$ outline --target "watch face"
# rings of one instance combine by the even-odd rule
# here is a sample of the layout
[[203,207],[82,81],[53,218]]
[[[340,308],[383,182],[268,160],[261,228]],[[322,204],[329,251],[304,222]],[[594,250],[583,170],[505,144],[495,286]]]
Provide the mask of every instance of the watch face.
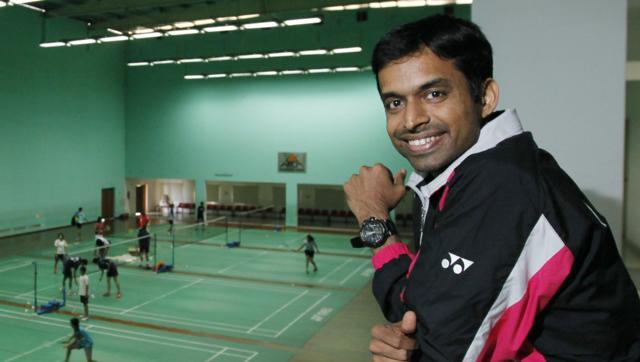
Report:
[[378,220],[368,220],[363,223],[360,235],[361,238],[365,243],[374,244],[378,243],[384,240],[387,231],[384,223]]

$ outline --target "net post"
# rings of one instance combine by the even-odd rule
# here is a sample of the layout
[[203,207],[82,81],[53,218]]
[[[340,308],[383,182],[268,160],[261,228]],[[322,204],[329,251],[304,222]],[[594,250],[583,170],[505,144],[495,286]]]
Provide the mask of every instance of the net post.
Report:
[[158,260],[157,257],[157,233],[154,233],[153,236],[153,243],[154,251],[153,262],[156,268],[156,273],[157,271]]
[[34,299],[32,309],[35,312],[37,312],[37,278],[38,273],[37,262],[35,261],[33,261],[34,271]]
[[175,232],[172,233],[171,244],[171,264],[175,269]]
[[228,244],[229,240],[229,220],[226,216],[225,218],[225,244]]

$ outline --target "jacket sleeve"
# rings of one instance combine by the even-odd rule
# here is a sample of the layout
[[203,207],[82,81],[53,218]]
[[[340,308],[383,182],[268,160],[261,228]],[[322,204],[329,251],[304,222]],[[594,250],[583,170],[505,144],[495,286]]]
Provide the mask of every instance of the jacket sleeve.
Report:
[[379,252],[373,256],[372,261],[375,271],[373,282],[373,293],[386,319],[391,322],[396,322],[401,320],[406,308],[402,300],[402,296],[406,283],[406,275],[414,257],[408,248],[406,244],[399,242],[383,247]]
[[418,340],[423,357],[429,360],[491,361],[521,359],[525,355],[534,355],[527,337],[538,315],[555,294],[571,270],[573,258],[558,235],[545,219],[537,203],[536,184],[513,168],[507,169],[501,165],[475,164],[474,169],[459,170],[440,201],[432,225],[428,225],[419,255],[406,286],[405,299],[407,308],[416,311],[418,318]]

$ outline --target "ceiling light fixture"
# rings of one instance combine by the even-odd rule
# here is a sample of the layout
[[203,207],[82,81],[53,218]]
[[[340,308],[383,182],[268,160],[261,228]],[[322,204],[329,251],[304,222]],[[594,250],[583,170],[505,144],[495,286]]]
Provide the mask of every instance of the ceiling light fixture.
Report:
[[202,58],[188,58],[186,59],[181,59],[177,61],[177,64],[194,63],[198,63],[206,61]]
[[87,39],[83,39],[73,40],[68,42],[67,45],[72,46],[81,45],[94,44],[98,41],[96,39],[90,38],[85,38]]
[[237,18],[239,20],[244,20],[258,17],[261,15],[259,14],[247,14],[243,15],[239,15]]
[[112,33],[115,34],[120,35],[124,34],[122,32],[112,28],[107,28],[107,31]]
[[229,56],[221,56],[217,57],[214,57],[208,58],[208,61],[224,61],[233,60],[233,57]]
[[151,38],[162,37],[163,35],[163,33],[159,32],[151,32],[149,33],[141,33],[132,35],[132,38],[137,39],[144,39]]
[[341,54],[350,53],[361,52],[363,48],[359,47],[348,47],[346,48],[337,48],[332,50],[331,52],[334,54]]
[[198,29],[181,29],[179,30],[172,30],[165,33],[172,36],[188,35],[195,34],[196,34],[200,32]]
[[323,55],[329,53],[327,50],[323,49],[317,49],[315,50],[307,50],[299,51],[298,54],[301,55]]
[[44,48],[59,47],[66,46],[66,43],[61,41],[55,41],[57,42],[52,42],[40,43],[39,46]]
[[223,25],[219,26],[207,27],[203,29],[206,32],[218,32],[235,31],[239,29],[238,26],[232,25]]
[[255,53],[257,54],[247,54],[239,55],[235,58],[243,60],[250,59],[257,59],[264,58],[264,56],[263,54],[259,54]]
[[129,40],[129,37],[124,35],[119,35],[115,36],[112,36],[99,38],[98,41],[98,42],[102,43],[109,42],[115,42],[120,41]]
[[203,79],[206,77],[203,75],[185,75],[184,78],[185,79],[190,80],[199,79]]
[[259,29],[272,28],[280,26],[280,24],[274,21],[265,21],[267,22],[249,23],[240,26],[244,29]]
[[309,68],[308,73],[312,74],[321,73],[328,73],[332,71],[330,68],[317,68],[315,69],[310,69]]
[[308,25],[313,24],[317,24],[322,22],[322,19],[318,17],[313,17],[309,18],[305,18],[295,19],[285,20],[284,23],[287,26]]
[[158,61],[154,61],[150,64],[153,65],[161,65],[170,64],[174,64],[177,62],[173,60],[160,60]]
[[208,74],[207,77],[208,79],[217,78],[223,78],[227,77],[227,74],[225,73],[219,73],[217,74]]
[[149,64],[149,62],[133,62],[126,64],[131,67],[146,66],[150,65]]
[[269,53],[265,55],[269,58],[286,57],[294,56],[297,54],[294,52],[289,51],[285,51],[283,52],[279,52]]
[[212,24],[216,22],[214,19],[200,19],[198,20],[194,20],[193,22],[196,26],[200,26]]

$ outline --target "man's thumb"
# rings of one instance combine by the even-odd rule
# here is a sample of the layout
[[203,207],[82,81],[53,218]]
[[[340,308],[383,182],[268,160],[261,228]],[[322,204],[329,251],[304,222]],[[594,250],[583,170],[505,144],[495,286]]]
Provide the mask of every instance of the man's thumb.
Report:
[[398,173],[394,176],[394,185],[404,185],[404,182],[407,172],[405,169],[400,169]]
[[407,311],[404,315],[402,320],[401,327],[400,325],[401,331],[405,334],[411,334],[415,333],[416,329],[416,316],[415,312],[411,311]]

